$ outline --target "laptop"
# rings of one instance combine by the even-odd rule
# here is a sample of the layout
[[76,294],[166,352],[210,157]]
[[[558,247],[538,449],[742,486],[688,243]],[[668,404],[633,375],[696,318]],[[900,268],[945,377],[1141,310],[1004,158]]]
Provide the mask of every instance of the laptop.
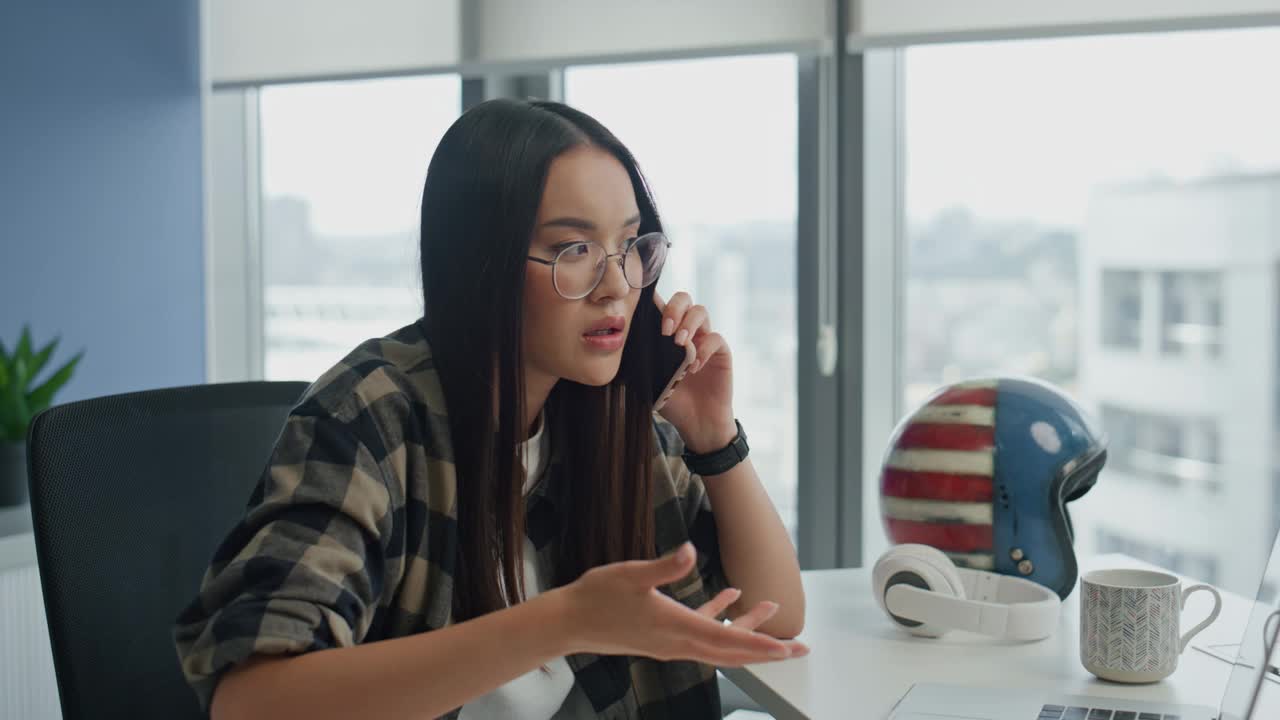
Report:
[[890,713],[891,720],[1280,720],[1280,671],[1275,670],[1278,653],[1274,653],[1280,633],[1280,608],[1275,599],[1280,586],[1280,537],[1278,533],[1272,548],[1246,630],[1238,648],[1224,695],[1217,708],[1144,702],[1102,697],[1055,694],[1051,691],[992,687],[969,687],[934,684],[915,684]]

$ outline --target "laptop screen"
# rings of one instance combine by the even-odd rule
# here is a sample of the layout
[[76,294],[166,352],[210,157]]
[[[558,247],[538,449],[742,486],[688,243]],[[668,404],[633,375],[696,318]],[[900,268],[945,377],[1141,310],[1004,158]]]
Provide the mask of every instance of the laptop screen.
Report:
[[1269,669],[1259,682],[1258,668],[1264,665],[1264,646],[1273,636],[1280,618],[1276,614],[1280,609],[1280,535],[1277,535],[1261,580],[1259,589],[1239,651],[1238,659],[1231,673],[1221,707],[1221,720],[1246,720],[1252,698],[1257,695],[1251,718],[1255,720],[1280,718],[1280,652],[1274,649],[1266,665]]

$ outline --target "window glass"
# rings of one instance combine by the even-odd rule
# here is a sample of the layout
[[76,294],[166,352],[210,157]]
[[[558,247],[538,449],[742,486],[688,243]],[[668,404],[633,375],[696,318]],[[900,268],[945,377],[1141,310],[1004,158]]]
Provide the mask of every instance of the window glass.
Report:
[[364,339],[381,336],[420,317],[422,308],[418,259],[419,206],[427,165],[438,141],[460,113],[460,78],[450,75],[270,86],[260,90],[264,365],[266,379],[314,380]]
[[1112,453],[1095,489],[1072,506],[1078,552],[1127,552],[1251,595],[1277,523],[1278,351],[1277,262],[1280,257],[1280,131],[1280,93],[1266,92],[1280,63],[1280,29],[1258,29],[954,44],[909,48],[904,58],[905,256],[900,398],[907,413],[941,384],[979,375],[1032,375],[1059,385],[1099,418],[1111,439]]
[[795,537],[797,445],[796,369],[797,143],[797,62],[791,54],[648,63],[571,67],[565,73],[565,101],[596,117],[629,147],[649,181],[673,247],[657,289],[665,298],[682,289],[708,308],[714,329],[725,337],[733,352],[735,409],[748,435],[755,467],[787,527]]

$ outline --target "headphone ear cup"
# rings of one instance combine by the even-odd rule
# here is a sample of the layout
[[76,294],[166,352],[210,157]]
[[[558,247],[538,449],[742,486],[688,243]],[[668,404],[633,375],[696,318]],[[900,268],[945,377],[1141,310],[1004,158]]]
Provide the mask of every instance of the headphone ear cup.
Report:
[[896,546],[903,552],[918,558],[927,563],[944,577],[947,585],[954,596],[963,599],[967,596],[962,579],[953,561],[943,552],[932,546],[920,544],[905,544]]
[[890,588],[898,584],[906,584],[933,592],[962,599],[966,597],[963,582],[953,562],[945,554],[933,547],[915,544],[905,544],[890,548],[877,562],[873,570],[873,589],[877,603],[893,623],[915,635],[927,637],[938,637],[945,633],[947,628],[930,625],[924,621],[894,615],[886,605],[886,595]]

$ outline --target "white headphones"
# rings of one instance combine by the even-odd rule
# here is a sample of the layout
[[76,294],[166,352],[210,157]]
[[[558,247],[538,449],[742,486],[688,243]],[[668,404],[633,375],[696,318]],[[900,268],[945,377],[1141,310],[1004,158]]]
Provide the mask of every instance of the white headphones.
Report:
[[1044,639],[1054,632],[1060,612],[1061,600],[1054,591],[1028,579],[957,567],[945,553],[928,545],[904,544],[890,548],[877,562],[873,571],[873,590],[877,602],[895,624],[918,636],[938,637],[949,630],[962,630],[1003,638],[1026,641]]

